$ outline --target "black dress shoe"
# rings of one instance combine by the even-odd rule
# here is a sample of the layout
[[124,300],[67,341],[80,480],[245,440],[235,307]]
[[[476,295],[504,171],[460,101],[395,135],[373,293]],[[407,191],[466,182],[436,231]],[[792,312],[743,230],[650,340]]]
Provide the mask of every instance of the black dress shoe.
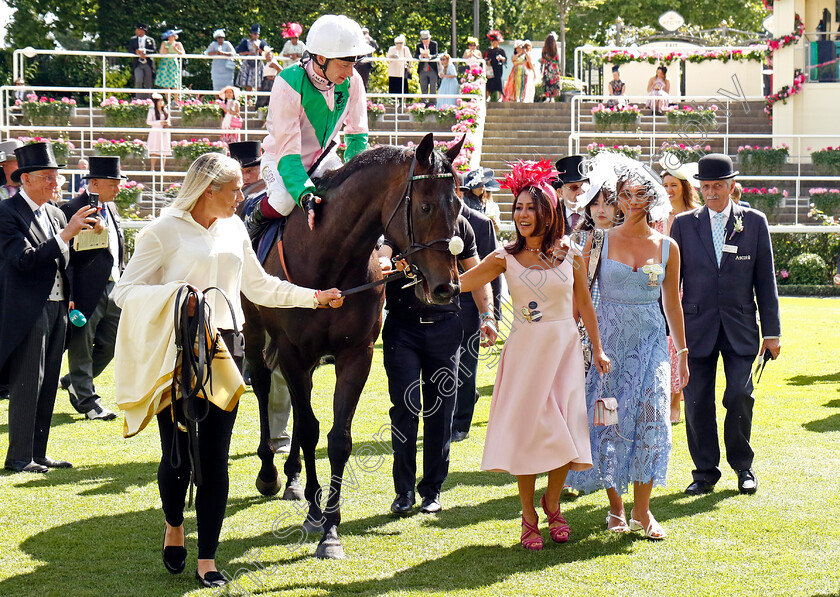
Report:
[[5,469],[16,472],[24,472],[45,473],[49,470],[46,466],[39,464],[34,461],[7,460],[5,463]]
[[439,495],[423,498],[421,505],[421,512],[427,514],[434,514],[440,512],[442,508]]
[[409,492],[402,494],[398,494],[391,506],[391,511],[395,514],[402,516],[409,514],[413,508],[415,501],[414,492]]
[[451,441],[452,443],[463,441],[469,437],[469,431],[453,431],[452,434]]
[[40,465],[50,468],[72,468],[73,465],[67,461],[57,460],[52,458],[48,456],[45,456],[41,458],[37,457],[33,459],[34,462]]
[[[164,538],[164,545],[162,549],[162,557],[165,568],[172,574],[181,574],[185,568],[187,553],[185,546],[165,546],[167,525],[165,523]],[[208,587],[213,585],[204,585]]]
[[752,469],[747,469],[738,472],[738,488],[740,493],[745,494],[754,494],[757,490],[758,482]]
[[227,580],[222,574],[217,571],[209,571],[202,577],[196,569],[196,578],[202,586],[210,588],[220,587],[227,584]]
[[694,496],[706,494],[712,492],[714,488],[714,484],[708,482],[703,480],[694,480],[686,489],[684,493],[688,495],[694,495]]

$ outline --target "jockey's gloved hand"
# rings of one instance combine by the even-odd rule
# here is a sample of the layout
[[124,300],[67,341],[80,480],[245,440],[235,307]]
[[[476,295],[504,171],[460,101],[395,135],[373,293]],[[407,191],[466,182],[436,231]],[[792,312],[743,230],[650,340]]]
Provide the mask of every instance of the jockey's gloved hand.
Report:
[[312,193],[306,193],[301,197],[300,202],[302,209],[306,212],[308,224],[311,230],[314,230],[315,218],[315,211],[316,205],[323,201],[320,197]]

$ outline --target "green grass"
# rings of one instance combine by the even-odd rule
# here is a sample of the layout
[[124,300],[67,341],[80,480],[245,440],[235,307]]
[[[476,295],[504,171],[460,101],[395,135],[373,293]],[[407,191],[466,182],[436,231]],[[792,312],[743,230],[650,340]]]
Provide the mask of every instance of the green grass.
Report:
[[[314,560],[314,540],[297,547],[291,538],[279,539],[271,533],[276,520],[279,530],[302,520],[292,502],[257,497],[254,484],[258,424],[253,394],[243,398],[231,448],[231,494],[216,562],[231,575],[247,568],[252,574],[241,586],[258,595],[675,595],[812,596],[837,595],[840,588],[840,523],[837,515],[840,492],[840,346],[836,333],[840,303],[835,299],[783,298],[783,359],[769,364],[757,390],[753,438],[760,489],[755,496],[740,496],[734,473],[727,469],[713,494],[691,498],[681,492],[690,481],[691,462],[686,449],[684,423],[675,427],[668,488],[654,491],[651,508],[670,534],[666,541],[653,544],[635,535],[612,536],[603,531],[607,499],[602,491],[562,504],[572,529],[572,542],[529,554],[518,547],[519,508],[514,479],[509,475],[480,472],[479,467],[494,371],[480,366],[481,399],[470,439],[453,446],[451,472],[443,494],[444,511],[439,515],[397,519],[387,514],[393,497],[389,456],[383,456],[380,469],[366,472],[351,458],[359,487],[345,489],[341,533],[349,559],[341,561]],[[72,460],[77,467],[44,475],[0,474],[0,596],[181,595],[198,591],[193,575],[196,553],[194,511],[187,512],[189,564],[183,576],[166,574],[159,557],[163,523],[155,479],[160,447],[154,425],[131,440],[121,438],[122,421],[102,422],[83,421],[59,393],[48,453]],[[384,453],[374,436],[388,420],[387,388],[379,351],[354,423],[354,442]],[[318,370],[315,401],[322,424],[322,439],[318,452],[320,481],[329,479],[324,436],[329,425],[332,367]],[[0,450],[6,452],[7,403],[0,403]],[[98,384],[108,406],[114,407],[110,372]]]

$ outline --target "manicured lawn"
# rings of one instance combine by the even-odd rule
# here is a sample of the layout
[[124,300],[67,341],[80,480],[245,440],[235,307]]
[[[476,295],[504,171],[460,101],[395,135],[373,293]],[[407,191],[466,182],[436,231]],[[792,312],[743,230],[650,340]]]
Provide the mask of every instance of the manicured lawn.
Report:
[[[489,400],[495,371],[480,365],[482,395],[470,439],[453,445],[451,471],[443,496],[444,512],[397,519],[388,514],[393,495],[387,444],[377,441],[378,432],[387,424],[389,403],[380,350],[354,423],[355,446],[368,445],[384,456],[350,463],[358,486],[345,488],[340,532],[349,558],[343,562],[314,560],[315,538],[299,545],[292,525],[303,521],[292,502],[258,497],[254,484],[258,424],[254,396],[247,393],[241,404],[231,451],[231,495],[216,562],[228,573],[251,572],[240,580],[241,589],[260,595],[660,595],[825,596],[840,592],[840,480],[840,344],[836,335],[840,306],[837,299],[783,298],[783,359],[769,364],[758,388],[753,435],[760,489],[755,496],[739,495],[735,474],[727,469],[714,494],[693,498],[683,495],[692,467],[686,448],[684,423],[675,427],[668,489],[655,490],[651,507],[670,535],[665,542],[653,543],[632,534],[617,536],[603,532],[607,497],[601,492],[562,504],[572,530],[572,542],[529,554],[519,547],[519,506],[513,476],[479,471]],[[86,422],[71,409],[65,392],[59,393],[48,454],[71,460],[77,467],[43,475],[0,474],[0,596],[179,595],[198,591],[194,573],[196,553],[194,511],[187,513],[189,558],[184,576],[170,576],[159,559],[163,524],[155,478],[160,446],[155,425],[129,441],[121,437],[122,421]],[[318,370],[315,401],[322,423],[319,468],[322,485],[329,479],[324,436],[331,421],[331,367]],[[7,438],[7,403],[0,403],[0,451],[5,454]],[[110,373],[97,384],[107,406],[114,407]]]

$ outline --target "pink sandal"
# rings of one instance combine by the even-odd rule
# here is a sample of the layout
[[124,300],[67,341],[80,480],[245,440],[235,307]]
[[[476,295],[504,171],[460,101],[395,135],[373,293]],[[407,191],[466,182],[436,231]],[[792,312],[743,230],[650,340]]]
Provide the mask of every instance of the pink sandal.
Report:
[[[522,522],[522,532],[520,542],[523,548],[536,551],[543,549],[543,540],[537,525],[530,523],[525,519],[523,513]],[[528,539],[532,535],[536,535],[536,537]]]
[[[548,519],[550,535],[552,540],[558,543],[564,543],[569,541],[570,533],[570,528],[562,514],[559,505],[556,510],[552,513],[549,512],[546,504],[545,495],[541,499],[541,505]],[[552,528],[550,525],[556,522],[560,522],[560,525]]]

